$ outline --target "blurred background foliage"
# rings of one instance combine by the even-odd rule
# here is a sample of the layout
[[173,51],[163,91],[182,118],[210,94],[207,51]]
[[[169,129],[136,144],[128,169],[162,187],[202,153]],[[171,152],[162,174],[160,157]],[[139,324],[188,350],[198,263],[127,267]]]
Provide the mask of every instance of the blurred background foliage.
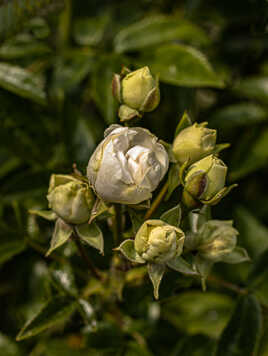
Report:
[[[249,355],[268,356],[268,184],[268,2],[264,0],[211,1],[195,0],[87,0],[0,0],[0,245],[0,301],[1,311],[0,334],[0,354],[4,356],[162,355],[181,356],[245,356]],[[71,242],[48,258],[44,257],[51,236],[52,225],[26,213],[31,208],[47,208],[46,195],[50,173],[70,173],[74,161],[84,173],[88,160],[108,124],[117,122],[117,107],[111,93],[111,80],[113,72],[119,72],[124,64],[133,69],[146,64],[160,77],[161,103],[157,111],[145,115],[141,124],[166,141],[172,142],[177,123],[184,110],[188,111],[193,120],[209,122],[209,126],[218,129],[220,142],[230,142],[232,146],[222,154],[229,167],[229,182],[239,182],[238,187],[214,209],[214,218],[233,219],[240,233],[238,244],[248,249],[252,262],[234,266],[218,263],[208,283],[208,291],[204,294],[197,283],[175,272],[169,272],[161,287],[160,302],[153,301],[150,284],[142,267],[126,272],[123,300],[118,302],[109,285],[102,285],[88,275]],[[110,264],[112,243],[109,230],[103,222],[105,241],[105,258],[89,248],[88,252],[101,270]],[[122,271],[114,271],[114,288],[119,291],[122,285]],[[173,206],[179,200],[175,191],[166,206]],[[42,312],[19,332],[23,325],[42,308]]]

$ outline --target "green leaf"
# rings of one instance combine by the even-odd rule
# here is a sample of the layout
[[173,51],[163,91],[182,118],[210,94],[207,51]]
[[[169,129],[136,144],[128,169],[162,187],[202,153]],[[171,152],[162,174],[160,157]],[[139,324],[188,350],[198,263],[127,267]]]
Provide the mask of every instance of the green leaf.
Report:
[[170,356],[209,356],[214,355],[214,353],[216,345],[216,341],[203,335],[194,335],[196,336],[192,336],[183,338],[182,337],[176,346],[174,350]]
[[65,223],[62,219],[58,218],[56,222],[52,238],[50,243],[50,247],[46,255],[47,256],[53,251],[65,243],[71,236],[73,232],[73,230],[71,226]]
[[188,164],[188,160],[186,161],[180,166],[179,171],[179,179],[180,183],[184,186],[184,180],[186,171]]
[[130,25],[122,29],[116,36],[114,42],[116,51],[121,53],[127,51],[140,50],[149,47],[160,45],[160,44],[174,40],[181,40],[190,43],[209,44],[209,39],[203,31],[203,30],[194,24],[187,21],[181,18],[161,15],[157,15],[155,16],[148,16],[144,19],[136,23]]
[[168,200],[175,189],[180,185],[180,181],[179,176],[180,166],[177,164],[172,164],[169,170],[168,175],[168,191],[166,195],[165,200],[166,201]]
[[103,214],[108,213],[108,212],[110,209],[105,203],[104,201],[98,198],[97,198],[94,205],[92,209],[90,218],[89,223],[91,223],[94,219]]
[[75,229],[79,237],[86,243],[92,247],[93,247],[99,250],[101,254],[103,254],[104,244],[103,236],[102,232],[98,226],[95,222],[90,223],[92,224],[84,223],[86,224],[77,225],[76,224]]
[[171,163],[175,163],[177,162],[173,153],[172,148],[172,144],[170,144],[166,142],[163,140],[159,140],[159,144],[160,142],[164,147],[165,148],[168,155],[169,161]]
[[161,264],[154,264],[148,263],[147,266],[149,276],[151,281],[153,285],[154,291],[154,295],[155,299],[159,299],[159,287],[163,276],[165,271],[165,265]]
[[50,328],[58,325],[63,323],[70,318],[73,313],[77,307],[77,303],[72,299],[68,297],[59,296],[47,302],[35,316],[26,323],[17,336],[15,340],[20,341],[32,337]]
[[52,86],[52,90],[56,90],[61,89],[69,93],[78,87],[81,83],[88,75],[93,68],[94,64],[96,60],[94,51],[88,49],[83,51],[81,50],[70,50],[66,52],[60,57],[55,61],[55,66],[53,75]]
[[195,233],[199,230],[204,223],[211,219],[211,207],[207,206],[209,205],[205,205],[199,210],[194,210],[190,212],[188,216],[190,227],[192,232]]
[[134,247],[134,240],[132,240],[128,239],[128,240],[123,241],[118,248],[114,249],[117,250],[119,250],[126,258],[132,262],[137,263],[145,263],[145,262],[137,253]]
[[185,111],[178,124],[176,128],[174,137],[176,138],[177,135],[184,129],[192,125],[192,123],[191,119],[186,111]]
[[1,179],[12,172],[12,171],[17,169],[22,163],[21,159],[18,157],[11,157],[7,156],[5,160],[6,161],[2,161],[0,171],[0,179]]
[[261,340],[260,344],[260,348],[259,351],[258,356],[267,356],[268,354],[268,327],[267,320],[264,320],[263,331]]
[[250,77],[252,78],[247,78],[241,81],[234,85],[233,90],[237,95],[250,98],[252,99],[256,99],[265,104],[267,103],[268,97],[268,77]]
[[267,227],[258,220],[252,213],[242,206],[240,206],[235,209],[235,219],[240,236],[239,237],[242,244],[247,250],[252,258],[254,259],[268,248],[268,231]]
[[[209,336],[216,339],[221,333],[228,321],[233,307],[233,301],[231,297],[227,295],[208,291],[205,293],[195,290],[190,291],[180,292],[179,294],[163,300],[161,311],[161,314],[164,319],[169,321],[174,326],[185,334],[192,335],[196,335],[201,334]],[[210,354],[205,355],[210,356]]]
[[146,200],[138,204],[131,204],[132,212],[133,210],[137,211],[141,210],[145,210],[149,209],[151,205],[150,204],[150,199],[148,200]]
[[125,346],[124,356],[152,356],[155,354],[151,353],[151,352],[146,345],[147,344],[140,343],[133,341],[129,341],[126,347]]
[[174,226],[179,227],[181,221],[182,213],[181,207],[179,203],[178,205],[177,205],[171,209],[165,212],[161,215],[160,220],[161,220],[169,224]]
[[33,38],[25,34],[13,39],[11,39],[5,42],[0,48],[0,58],[6,60],[23,58],[28,57],[32,57],[44,55],[50,53],[51,51],[50,47],[43,43],[39,41],[37,41]]
[[0,87],[1,87],[11,92],[24,98],[32,100],[32,101],[42,105],[46,105],[46,94],[44,88],[45,84],[42,77],[29,71],[17,66],[2,62],[0,65]]
[[78,310],[88,327],[89,325],[93,331],[96,329],[97,321],[96,322],[96,317],[93,306],[86,300],[81,298],[78,301]]
[[170,44],[158,48],[152,53],[152,57],[147,57],[143,62],[150,66],[153,73],[159,74],[160,81],[177,86],[194,87],[208,87],[223,88],[224,84],[219,74],[215,73],[207,59],[201,52],[191,47],[178,44]]
[[13,241],[15,240],[7,242],[1,242],[0,247],[0,264],[2,264],[8,261],[9,260],[13,257],[22,252],[26,249],[26,245],[24,241],[23,240],[19,240]]
[[235,249],[230,253],[222,258],[221,259],[220,261],[223,262],[231,264],[235,264],[245,262],[249,262],[250,260],[250,259],[247,252],[244,248],[239,247],[235,247]]
[[136,211],[134,209],[128,208],[128,210],[130,217],[132,225],[133,235],[134,237],[142,224],[144,220],[143,217],[143,215],[141,215]]
[[251,146],[247,148],[247,154],[243,155],[243,159],[241,159],[240,164],[236,164],[236,166],[232,168],[229,177],[232,181],[240,179],[257,170],[267,165],[268,155],[268,128],[262,130],[259,136]]
[[231,319],[222,334],[220,338],[217,351],[215,356],[220,356],[253,355],[251,356],[257,355],[257,351],[262,327],[262,317],[260,305],[255,296],[247,295],[240,298]]
[[27,21],[29,25],[29,19],[34,16],[36,16],[40,13],[45,11],[48,12],[52,10],[55,12],[60,9],[64,6],[64,0],[21,0],[19,1],[13,0],[3,3],[2,5],[0,1],[0,40],[6,38],[12,34],[20,31],[26,21]]
[[57,216],[56,213],[55,213],[51,210],[40,210],[30,209],[29,212],[31,214],[39,216],[47,220],[52,221],[56,220]]
[[75,282],[75,278],[73,270],[71,266],[67,263],[59,265],[58,263],[51,266],[50,267],[50,274],[52,281],[59,290],[61,292],[63,291],[71,296],[72,296],[76,297],[78,294],[78,290]]
[[18,346],[14,340],[7,337],[7,336],[1,333],[0,334],[0,353],[1,355],[10,356],[20,356],[23,354],[20,350]]
[[247,281],[247,285],[252,288],[254,288],[264,281],[266,282],[267,273],[268,269],[268,249],[266,249],[256,260],[251,269],[249,273]]
[[216,145],[212,152],[211,153],[215,155],[219,154],[222,151],[230,147],[230,144],[228,143],[223,143],[221,144],[216,144]]
[[215,111],[212,115],[209,120],[210,125],[214,127],[221,128],[227,128],[231,129],[242,126],[247,126],[260,123],[267,120],[267,114],[264,108],[260,105],[253,103],[242,102],[234,105],[225,106],[222,108]]
[[[31,356],[88,356],[90,353],[90,356],[111,356],[111,353],[103,353],[103,355],[100,355],[99,351],[93,348],[89,347],[83,347],[79,339],[76,339],[76,343],[72,343],[67,339],[59,335],[56,337],[45,338],[38,341],[37,346],[34,348]],[[31,355],[26,355],[29,356]],[[115,355],[118,356],[120,355]]]
[[74,25],[74,29],[73,36],[75,41],[80,45],[86,46],[97,45],[102,40],[104,33],[106,27],[109,21],[109,15],[105,14],[97,17],[90,17],[78,18]]
[[180,256],[177,257],[171,260],[167,263],[167,266],[172,269],[186,275],[194,275],[194,276],[198,275],[197,271],[193,269],[193,267],[185,260]]
[[201,200],[201,201],[203,204],[214,205],[218,204],[231,190],[238,186],[238,184],[232,184],[231,186],[225,187],[217,193],[211,199],[207,200]]

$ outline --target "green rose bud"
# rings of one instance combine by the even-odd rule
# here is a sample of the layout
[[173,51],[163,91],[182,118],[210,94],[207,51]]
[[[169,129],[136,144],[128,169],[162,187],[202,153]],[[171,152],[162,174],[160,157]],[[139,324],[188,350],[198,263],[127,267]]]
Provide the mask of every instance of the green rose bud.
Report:
[[160,220],[146,220],[143,224],[138,231],[135,238],[134,245],[136,251],[142,259],[148,262],[155,263],[164,263],[178,256],[182,253],[183,245],[185,236],[183,231]]
[[89,219],[90,215],[94,202],[94,197],[93,193],[86,182],[83,181],[70,175],[53,174],[51,177],[49,187],[47,198],[49,203],[49,207],[61,218],[67,223],[76,224],[81,224],[87,222]]
[[112,86],[114,96],[124,107],[119,109],[119,116],[122,122],[123,121],[129,120],[136,116],[141,116],[143,112],[149,112],[153,110],[158,106],[160,99],[160,93],[157,79],[152,76],[148,67],[147,66],[142,68],[124,75],[115,74],[113,79]]
[[226,188],[225,187],[225,182],[227,171],[227,167],[222,160],[217,157],[213,155],[210,155],[193,164],[189,168],[186,174],[185,179],[184,185],[183,200],[186,205],[190,207],[194,207],[194,204],[198,206],[198,202],[216,204],[219,200],[224,195]]
[[220,260],[225,256],[231,253],[234,249],[236,247],[238,231],[232,226],[234,222],[230,221],[209,220],[202,226],[198,232],[198,239],[199,243],[198,248],[199,253],[203,258],[211,260],[215,262]]
[[181,164],[185,162],[192,163],[207,155],[212,152],[215,147],[216,143],[216,137],[217,133],[216,130],[206,128],[207,123],[205,122],[200,124],[194,123],[193,125],[186,128],[179,133],[175,139],[172,148],[173,153],[176,160]]

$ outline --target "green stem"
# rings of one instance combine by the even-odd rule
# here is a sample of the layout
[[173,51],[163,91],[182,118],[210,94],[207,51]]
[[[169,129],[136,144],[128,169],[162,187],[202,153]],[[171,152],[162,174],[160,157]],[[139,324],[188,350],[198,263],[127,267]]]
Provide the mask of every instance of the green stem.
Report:
[[149,219],[154,213],[162,201],[166,194],[168,190],[168,181],[167,181],[162,188],[153,202],[150,208],[146,213],[144,219],[145,220]]
[[79,252],[81,257],[84,261],[86,264],[88,268],[96,279],[102,280],[102,277],[98,270],[95,267],[89,258],[83,246],[79,237],[76,233],[72,233],[72,238]]
[[62,49],[63,48],[67,47],[70,37],[71,18],[72,14],[72,0],[65,0],[65,7],[64,11],[60,14],[59,18],[58,35],[58,47]]
[[114,204],[115,214],[113,221],[113,231],[114,245],[117,247],[122,239],[122,208],[120,204]]

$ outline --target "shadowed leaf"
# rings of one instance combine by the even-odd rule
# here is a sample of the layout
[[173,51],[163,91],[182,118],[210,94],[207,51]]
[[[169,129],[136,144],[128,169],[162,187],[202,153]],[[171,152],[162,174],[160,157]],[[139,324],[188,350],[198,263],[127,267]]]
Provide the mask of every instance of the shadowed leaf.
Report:
[[39,312],[30,320],[26,323],[17,336],[15,340],[20,341],[32,337],[50,328],[58,325],[65,322],[70,317],[77,307],[77,303],[72,299],[68,297],[56,297],[45,304]]

